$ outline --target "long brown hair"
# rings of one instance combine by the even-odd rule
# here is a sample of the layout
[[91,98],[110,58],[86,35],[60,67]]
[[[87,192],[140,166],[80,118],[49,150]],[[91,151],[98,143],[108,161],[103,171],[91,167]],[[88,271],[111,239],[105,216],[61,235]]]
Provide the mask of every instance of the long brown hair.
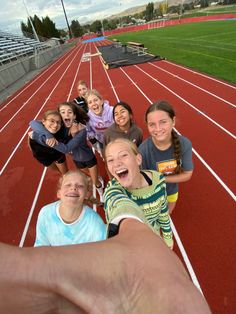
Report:
[[[145,114],[145,120],[147,124],[147,122],[148,114],[152,112],[158,111],[163,111],[167,113],[172,120],[173,120],[175,116],[175,112],[171,104],[164,100],[160,100],[152,104],[147,110]],[[177,174],[181,173],[182,172],[181,163],[181,154],[182,156],[181,146],[178,134],[177,133],[173,128],[171,134],[171,135],[173,147],[174,147],[174,156],[173,156],[176,160],[177,162],[177,166],[175,172]]]
[[80,123],[85,124],[89,121],[89,117],[85,111],[81,108],[72,102],[65,102],[58,105],[58,111],[60,111],[60,107],[62,106],[66,106],[70,107],[76,117],[75,120],[76,118],[77,123]]

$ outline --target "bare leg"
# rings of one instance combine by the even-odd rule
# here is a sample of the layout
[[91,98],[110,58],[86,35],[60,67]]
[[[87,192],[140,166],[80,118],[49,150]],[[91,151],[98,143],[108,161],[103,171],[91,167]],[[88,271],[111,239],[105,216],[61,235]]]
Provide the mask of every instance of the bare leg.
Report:
[[88,170],[90,174],[91,179],[93,183],[96,187],[100,187],[101,185],[101,184],[98,178],[98,169],[97,165],[92,166],[94,167],[88,168]]
[[65,162],[60,164],[55,162],[52,163],[48,168],[49,168],[62,174],[62,175],[66,173],[68,170],[67,164],[66,161]]

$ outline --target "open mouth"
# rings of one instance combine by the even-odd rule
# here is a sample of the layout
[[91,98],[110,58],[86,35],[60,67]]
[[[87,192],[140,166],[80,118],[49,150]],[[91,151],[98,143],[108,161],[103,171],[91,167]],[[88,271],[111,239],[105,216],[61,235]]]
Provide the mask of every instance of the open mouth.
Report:
[[64,119],[63,120],[63,121],[66,127],[70,127],[72,124],[72,123],[71,119],[66,118]]
[[122,179],[126,177],[128,174],[128,169],[123,169],[119,170],[115,172],[118,177]]

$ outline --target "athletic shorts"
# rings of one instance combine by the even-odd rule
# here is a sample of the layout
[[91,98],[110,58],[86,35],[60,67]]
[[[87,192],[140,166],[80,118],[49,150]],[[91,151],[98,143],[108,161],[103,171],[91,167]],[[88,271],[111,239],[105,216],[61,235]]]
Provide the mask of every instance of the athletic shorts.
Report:
[[42,164],[46,167],[50,166],[53,162],[60,164],[64,163],[66,159],[65,154],[62,153],[50,147],[42,145],[31,139],[29,139],[29,145],[33,154],[34,158],[36,159]]
[[93,158],[88,161],[75,161],[74,159],[74,162],[76,166],[78,169],[91,168],[97,164],[97,160],[95,156]]
[[167,196],[167,199],[169,203],[173,203],[177,201],[178,197],[178,192]]

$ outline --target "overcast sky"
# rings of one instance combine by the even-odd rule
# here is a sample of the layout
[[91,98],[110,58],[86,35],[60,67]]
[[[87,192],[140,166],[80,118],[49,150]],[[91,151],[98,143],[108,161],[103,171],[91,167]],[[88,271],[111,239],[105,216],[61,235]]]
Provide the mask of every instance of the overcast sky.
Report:
[[[66,23],[61,1],[62,0],[0,0],[0,30],[20,33],[20,24],[22,20],[25,24],[27,21],[27,12],[24,3],[25,3],[29,13],[32,17],[36,14],[40,19],[47,16],[55,23],[57,28],[66,28]],[[111,0],[63,0],[64,5],[69,23],[73,20],[78,20],[82,24],[107,17],[111,15],[122,11],[128,8],[150,3],[150,0]]]

